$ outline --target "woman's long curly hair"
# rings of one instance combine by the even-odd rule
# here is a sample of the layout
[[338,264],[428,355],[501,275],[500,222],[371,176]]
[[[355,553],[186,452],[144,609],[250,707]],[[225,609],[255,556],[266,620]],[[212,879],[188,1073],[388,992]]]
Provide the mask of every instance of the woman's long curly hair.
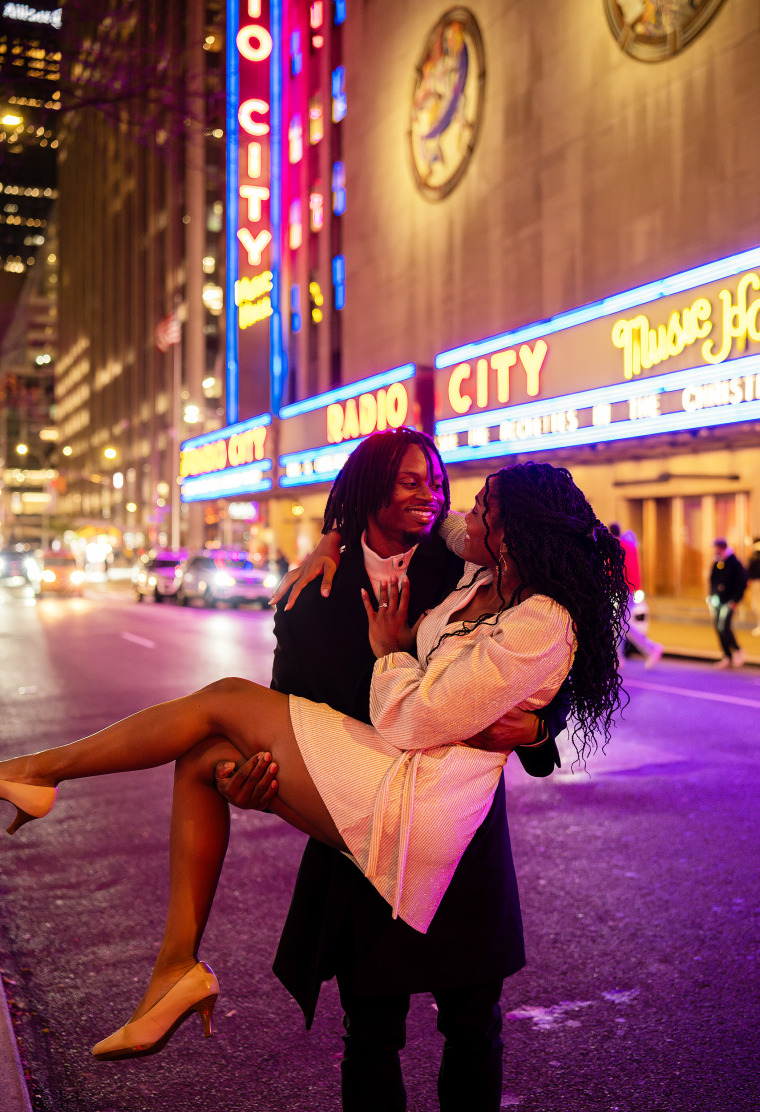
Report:
[[[624,564],[624,551],[619,541],[603,526],[566,468],[529,462],[504,468],[486,479],[484,494],[484,514],[492,509],[503,530],[505,547],[518,572],[519,585],[511,599],[504,601],[504,608],[519,600],[527,587],[552,598],[570,612],[577,641],[576,656],[563,690],[569,700],[573,743],[582,761],[597,749],[599,736],[603,747],[608,743],[614,715],[623,707],[625,697],[618,668],[618,647],[623,636],[629,593]],[[487,515],[485,544],[497,564],[499,554],[489,543]],[[496,583],[501,595],[500,576]]]

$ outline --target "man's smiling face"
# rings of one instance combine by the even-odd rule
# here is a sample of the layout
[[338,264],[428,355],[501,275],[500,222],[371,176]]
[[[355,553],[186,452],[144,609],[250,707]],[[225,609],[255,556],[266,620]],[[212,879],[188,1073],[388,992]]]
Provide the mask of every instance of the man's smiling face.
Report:
[[389,504],[381,507],[368,523],[367,540],[369,546],[381,556],[389,556],[405,550],[416,544],[431,531],[444,505],[443,475],[438,460],[433,456],[431,474],[425,454],[419,445],[411,444],[403,455],[392,491]]

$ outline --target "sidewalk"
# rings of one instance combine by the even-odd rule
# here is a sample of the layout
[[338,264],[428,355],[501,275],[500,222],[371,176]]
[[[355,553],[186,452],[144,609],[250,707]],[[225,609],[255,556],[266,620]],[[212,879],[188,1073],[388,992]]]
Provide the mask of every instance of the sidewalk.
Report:
[[[716,634],[706,604],[693,600],[682,601],[677,599],[649,598],[650,617],[648,637],[664,646],[664,655],[716,661],[721,655]],[[752,636],[751,631],[755,624],[748,608],[741,606],[732,625],[737,639],[745,655],[746,665],[760,666],[760,637]]]
[[33,1112],[25,1079],[23,1067],[20,1058],[5,993],[4,984],[0,978],[0,1089],[3,1112]]

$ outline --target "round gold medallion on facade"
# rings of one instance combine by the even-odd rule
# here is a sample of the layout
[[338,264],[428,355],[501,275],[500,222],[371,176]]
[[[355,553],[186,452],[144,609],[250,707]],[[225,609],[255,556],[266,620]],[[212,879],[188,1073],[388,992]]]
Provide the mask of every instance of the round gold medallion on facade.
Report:
[[722,4],[724,0],[604,0],[605,10],[610,27],[622,50],[637,60],[651,62],[666,60],[681,50],[702,31]]
[[409,144],[413,176],[419,192],[429,200],[440,200],[451,192],[464,174],[475,146],[482,113],[485,78],[484,51],[482,37],[474,15],[466,8],[453,8],[444,13],[428,35],[416,68],[410,113]]

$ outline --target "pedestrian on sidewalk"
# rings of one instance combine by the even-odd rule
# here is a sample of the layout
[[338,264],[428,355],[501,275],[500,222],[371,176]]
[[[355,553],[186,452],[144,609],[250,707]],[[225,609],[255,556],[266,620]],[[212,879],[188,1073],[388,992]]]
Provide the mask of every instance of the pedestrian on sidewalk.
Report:
[[740,668],[744,663],[744,654],[737,641],[732,629],[732,621],[735,609],[745,593],[747,582],[747,573],[741,562],[729,546],[725,538],[716,538],[714,542],[715,558],[710,574],[710,594],[707,600],[711,610],[714,624],[723,655],[715,665],[717,669]]
[[755,636],[760,636],[760,536],[756,536],[753,541],[753,546],[748,563],[747,570],[748,585],[750,593],[750,604],[753,614],[755,625],[751,632]]
[[[650,669],[658,663],[663,653],[663,646],[647,637],[631,618],[636,592],[641,590],[641,574],[637,540],[635,534],[631,529],[622,534],[619,523],[612,523],[609,527],[610,534],[618,538],[624,551],[625,571],[629,587],[629,596],[625,624],[625,641],[634,647],[646,660],[645,668]],[[625,643],[621,642],[619,649],[619,658],[621,667],[624,663],[625,651]]]

